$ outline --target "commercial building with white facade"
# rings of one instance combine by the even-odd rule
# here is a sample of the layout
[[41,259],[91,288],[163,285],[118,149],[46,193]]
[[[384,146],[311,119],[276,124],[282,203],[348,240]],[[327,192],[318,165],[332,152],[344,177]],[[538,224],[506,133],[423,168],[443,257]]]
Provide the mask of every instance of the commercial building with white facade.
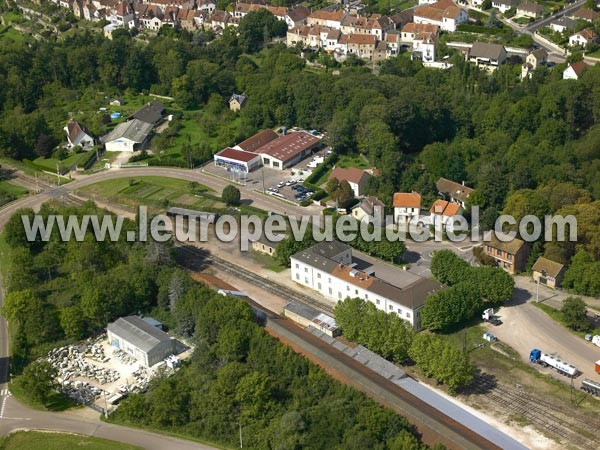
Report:
[[351,247],[338,241],[327,242],[323,241],[307,249],[294,254],[291,258],[291,276],[293,281],[317,291],[326,298],[336,301],[342,301],[347,298],[358,298],[373,303],[378,309],[395,314],[407,321],[417,330],[421,329],[420,310],[424,304],[427,296],[443,288],[440,283],[432,279],[417,277],[410,275],[410,282],[403,287],[391,283],[376,276],[374,270],[361,271],[356,268],[357,264],[353,263]]
[[133,152],[142,148],[146,142],[153,128],[153,124],[134,119],[123,123],[118,124],[110,133],[102,137],[102,142],[104,142],[106,150],[120,152]]
[[177,340],[173,338],[157,327],[138,316],[121,317],[107,326],[107,338],[110,344],[116,348],[124,351],[134,357],[144,366],[150,367],[160,362],[169,356],[175,354],[177,350]]

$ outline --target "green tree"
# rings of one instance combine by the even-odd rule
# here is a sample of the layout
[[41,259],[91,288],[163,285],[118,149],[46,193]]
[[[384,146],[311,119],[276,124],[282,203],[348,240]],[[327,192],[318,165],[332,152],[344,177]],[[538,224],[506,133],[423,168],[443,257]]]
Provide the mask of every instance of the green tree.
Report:
[[232,185],[227,185],[223,190],[221,198],[228,206],[236,206],[240,205],[241,194],[238,188]]
[[584,331],[590,329],[590,323],[587,317],[587,307],[584,301],[579,297],[569,297],[563,301],[563,305],[561,309],[564,324],[570,328],[580,331]]
[[437,251],[433,254],[430,268],[433,276],[438,280],[443,283],[451,286],[465,279],[470,268],[469,264],[452,251],[444,249]]
[[55,379],[58,375],[58,371],[48,362],[43,360],[39,360],[33,362],[26,367],[23,372],[14,382],[21,387],[28,397],[35,402],[45,406],[56,385]]
[[60,325],[64,332],[66,337],[76,340],[81,339],[84,335],[86,328],[85,320],[83,313],[78,305],[74,305],[69,307],[65,308],[60,311]]

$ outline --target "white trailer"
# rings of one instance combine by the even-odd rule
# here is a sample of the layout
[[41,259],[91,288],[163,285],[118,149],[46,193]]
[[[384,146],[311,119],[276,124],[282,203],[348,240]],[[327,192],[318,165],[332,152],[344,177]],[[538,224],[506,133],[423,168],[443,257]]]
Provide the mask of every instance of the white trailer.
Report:
[[540,363],[548,366],[552,367],[558,371],[572,377],[576,375],[578,371],[576,367],[571,364],[551,355],[546,353],[542,353],[540,357]]

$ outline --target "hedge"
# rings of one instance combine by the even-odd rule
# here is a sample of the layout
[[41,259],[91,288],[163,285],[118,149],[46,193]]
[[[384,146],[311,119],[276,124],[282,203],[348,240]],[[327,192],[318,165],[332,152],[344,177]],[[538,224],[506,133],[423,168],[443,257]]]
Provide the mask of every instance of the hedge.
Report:
[[332,153],[329,157],[324,160],[323,163],[319,164],[315,170],[307,177],[303,184],[308,187],[312,187],[316,189],[320,187],[313,184],[320,179],[326,172],[332,166],[338,161],[339,157],[336,153]]

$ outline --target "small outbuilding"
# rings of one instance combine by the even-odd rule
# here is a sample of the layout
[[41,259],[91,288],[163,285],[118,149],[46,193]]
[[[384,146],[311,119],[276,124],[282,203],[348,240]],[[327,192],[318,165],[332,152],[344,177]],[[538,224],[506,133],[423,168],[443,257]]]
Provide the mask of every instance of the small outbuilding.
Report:
[[126,316],[118,319],[107,326],[107,337],[110,344],[114,347],[124,351],[134,357],[144,366],[150,367],[158,363],[171,355],[175,354],[177,350],[177,340],[173,338],[156,326],[138,316]]
[[244,93],[240,94],[236,94],[234,93],[231,97],[229,101],[229,106],[231,111],[239,111],[244,107],[246,103],[248,98],[246,94]]
[[556,288],[560,286],[565,270],[565,266],[559,263],[543,257],[539,257],[536,261],[532,268],[532,274],[534,281],[538,282],[552,288]]

